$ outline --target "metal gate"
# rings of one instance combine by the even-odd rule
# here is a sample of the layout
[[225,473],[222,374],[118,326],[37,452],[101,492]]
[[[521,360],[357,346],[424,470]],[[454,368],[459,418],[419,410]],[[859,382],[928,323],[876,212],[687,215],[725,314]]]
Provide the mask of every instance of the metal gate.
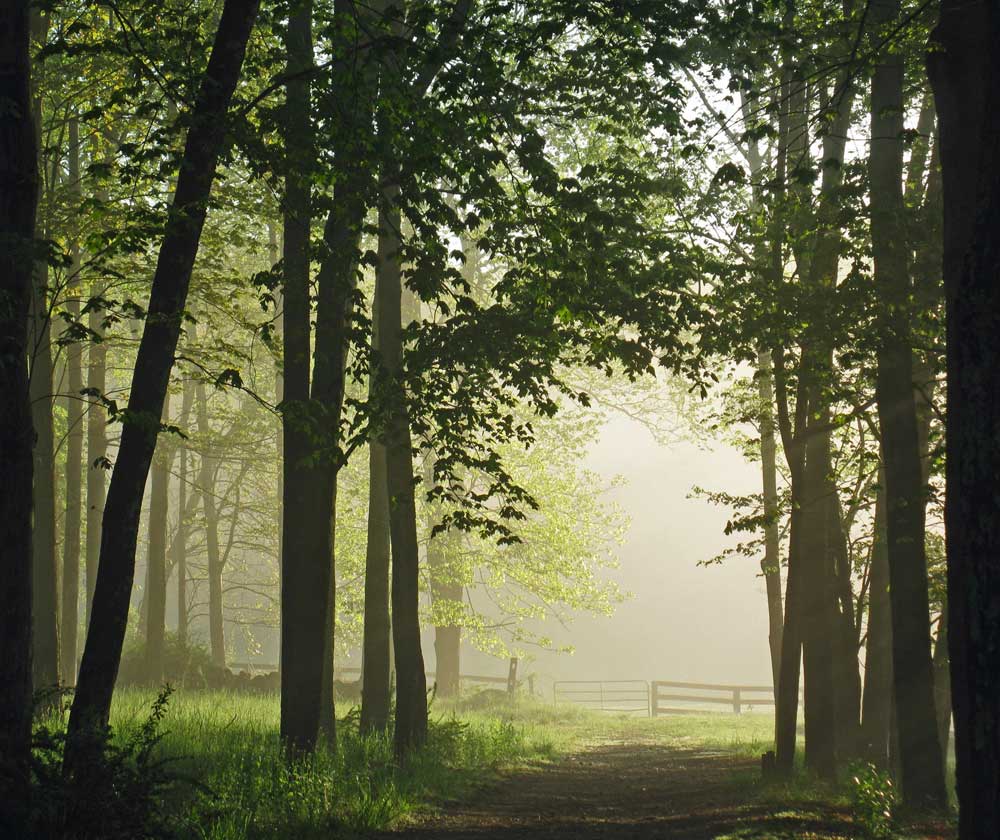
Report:
[[646,716],[650,716],[650,698],[648,682],[643,680],[595,681],[558,681],[554,683],[554,703],[566,702],[601,711],[628,713],[640,713]]

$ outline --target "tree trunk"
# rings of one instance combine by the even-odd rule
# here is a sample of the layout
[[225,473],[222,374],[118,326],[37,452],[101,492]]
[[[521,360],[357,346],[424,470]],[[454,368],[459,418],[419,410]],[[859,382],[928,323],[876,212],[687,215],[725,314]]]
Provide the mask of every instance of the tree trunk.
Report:
[[[391,702],[391,623],[389,606],[390,578],[389,503],[386,472],[386,455],[384,445],[373,435],[369,443],[369,495],[365,576],[362,697],[360,727],[362,732],[382,731],[388,727]],[[372,344],[374,353],[380,352],[378,337],[378,314],[376,310],[373,314]],[[375,379],[373,374],[369,388],[369,396],[373,397]]]
[[[872,75],[870,176],[871,190],[871,222],[875,284],[879,294],[878,316],[879,332],[876,387],[885,477],[886,527],[892,625],[894,691],[899,732],[900,784],[904,800],[911,806],[945,807],[947,800],[934,706],[925,545],[925,501],[914,396],[913,353],[910,325],[911,288],[903,223],[903,54],[885,50],[879,57]],[[899,0],[875,0],[870,11],[876,39],[882,36],[881,27],[894,24],[901,14]]]
[[885,527],[885,495],[884,478],[880,472],[876,501],[869,587],[869,603],[862,722],[862,738],[865,757],[879,768],[886,769],[890,768],[890,747],[893,693],[892,660],[892,630],[889,588],[889,571]]
[[30,98],[29,3],[19,2],[0,6],[0,95],[8,106],[0,110],[0,234],[5,244],[0,250],[0,394],[0,505],[0,561],[5,581],[0,590],[0,656],[5,674],[0,683],[0,753],[10,772],[8,789],[0,801],[0,833],[23,837],[28,797],[32,693],[31,609],[32,599],[32,539],[33,433],[29,398],[27,330],[32,283],[32,260],[38,192],[37,153]]
[[106,727],[125,633],[135,568],[135,554],[142,497],[156,443],[159,424],[193,268],[218,160],[228,140],[228,109],[239,78],[249,37],[258,11],[259,0],[225,0],[209,61],[194,105],[174,195],[153,279],[145,326],[138,350],[119,451],[108,492],[102,527],[100,560],[92,614],[69,723],[65,769],[82,782],[86,775],[89,735]]
[[[169,479],[174,445],[174,441],[164,441],[153,459],[149,519],[149,536],[147,560],[146,623],[146,680],[150,685],[157,686],[164,680],[164,650],[167,584],[167,538]],[[165,396],[163,408],[163,423],[169,423],[169,390]]]
[[219,544],[219,515],[217,507],[218,496],[216,492],[218,466],[215,458],[210,454],[215,443],[211,440],[212,432],[208,416],[205,384],[200,381],[196,387],[198,429],[202,447],[198,482],[200,489],[205,521],[209,594],[208,604],[210,651],[213,663],[220,667],[225,667],[224,609],[222,579],[223,564]]
[[399,379],[402,371],[402,352],[400,234],[401,217],[397,205],[398,189],[393,172],[385,172],[383,202],[379,212],[379,236],[376,278],[376,310],[378,314],[383,368],[389,394],[385,441],[393,575],[391,592],[393,644],[395,653],[396,687],[395,752],[402,759],[425,742],[427,734],[426,678],[420,640],[419,599],[420,592],[412,449],[405,391]]
[[[106,488],[105,479],[108,445],[106,433],[107,413],[100,399],[106,392],[107,348],[103,341],[103,315],[97,306],[90,309],[88,316],[88,328],[95,338],[89,343],[88,356],[87,389],[93,395],[87,413],[87,489],[85,579],[86,584],[85,603],[86,627],[90,624],[100,551],[102,522],[106,498]],[[90,289],[91,296],[104,295],[104,288],[95,282]]]
[[810,421],[806,431],[807,437],[802,499],[803,613],[803,644],[805,755],[806,765],[823,778],[834,779],[837,771],[837,733],[834,635],[836,631],[834,612],[833,572],[829,528],[829,434],[822,430],[828,425],[829,415],[826,410],[814,411],[813,406],[819,401],[810,396]]
[[[442,533],[428,539],[426,554],[430,582],[432,610],[435,614],[434,630],[436,695],[445,698],[457,697],[460,689],[461,625],[440,617],[442,613],[446,616],[461,607],[464,587],[448,555],[448,547],[453,544],[454,534]],[[433,453],[428,452],[425,459],[425,487],[432,487],[434,482],[433,469],[434,460]],[[428,516],[427,533],[431,533],[435,523],[433,516]]]
[[33,600],[32,607],[33,661],[34,692],[49,692],[44,697],[47,705],[56,699],[52,691],[59,685],[59,602],[55,520],[55,462],[53,420],[53,375],[50,322],[48,310],[48,266],[36,261],[34,280],[30,329],[30,392],[32,419],[35,431],[33,509]]
[[295,751],[312,749],[319,729],[320,677],[315,670],[321,667],[322,650],[316,653],[317,637],[316,622],[306,622],[300,606],[303,600],[314,600],[314,586],[305,538],[308,529],[306,464],[312,453],[305,415],[309,399],[310,365],[310,255],[311,202],[310,175],[313,165],[309,70],[313,61],[311,5],[307,0],[294,6],[288,21],[286,43],[288,74],[295,77],[287,85],[284,123],[285,179],[283,230],[283,362],[282,438],[283,442],[281,594],[281,737]]
[[[67,440],[65,482],[65,509],[63,550],[61,644],[62,661],[61,675],[65,685],[75,684],[78,652],[79,592],[81,549],[81,508],[82,504],[84,415],[82,400],[83,381],[82,370],[82,344],[73,340],[66,348],[67,388]],[[70,243],[70,276],[67,292],[66,310],[75,324],[81,313],[80,297],[80,255],[77,226],[74,214],[70,225],[74,228]],[[80,196],[80,153],[78,120],[74,117],[69,120],[69,151],[68,170],[70,194],[74,202],[71,213],[77,213]]]
[[[172,546],[173,564],[177,578],[177,632],[178,642],[182,649],[187,647],[188,637],[187,571],[186,567],[188,530],[187,523],[188,489],[188,451],[186,440],[179,443],[179,455],[177,525]],[[186,426],[194,396],[194,391],[190,380],[184,379],[180,425],[183,430]]]
[[948,634],[947,629],[948,615],[947,604],[940,615],[938,635],[935,643],[933,656],[935,708],[937,719],[937,728],[944,769],[947,776],[947,756],[949,743],[952,712],[950,672],[950,665],[948,653]]
[[1000,23],[994,4],[945,1],[927,60],[939,115],[944,213],[944,273],[947,319],[946,533],[948,560],[948,640],[950,653],[960,837],[964,840],[1000,837],[1000,671],[997,667],[997,652],[1000,648],[1000,623],[996,619],[1000,601],[1000,497],[995,488],[1000,469],[1000,406],[996,382],[1000,381],[1000,284],[996,232],[1000,227],[1000,101]]
[[760,565],[766,586],[769,624],[769,644],[774,692],[777,697],[780,673],[783,621],[783,611],[781,589],[779,515],[778,506],[775,429],[773,411],[773,377],[771,352],[761,349],[758,353],[758,394],[760,405],[761,454],[763,491],[763,509],[766,520],[765,529],[765,553]]

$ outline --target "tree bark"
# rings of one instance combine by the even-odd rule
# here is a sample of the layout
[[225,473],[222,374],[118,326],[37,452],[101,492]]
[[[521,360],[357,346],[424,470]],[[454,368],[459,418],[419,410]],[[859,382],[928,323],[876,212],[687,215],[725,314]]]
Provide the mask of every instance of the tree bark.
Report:
[[426,742],[427,730],[426,678],[421,647],[419,617],[419,574],[412,449],[405,391],[399,379],[402,371],[402,352],[400,234],[401,216],[398,207],[398,188],[392,172],[385,172],[382,205],[379,211],[379,236],[376,278],[376,309],[378,314],[383,367],[387,386],[390,390],[385,439],[393,575],[391,590],[393,644],[396,670],[396,715],[394,741],[397,758],[402,759]]
[[863,749],[866,759],[883,769],[890,768],[890,750],[893,692],[892,661],[892,630],[889,588],[889,570],[885,528],[885,497],[884,478],[880,473],[876,501],[870,577],[864,690],[863,697],[862,730]]
[[[389,503],[386,472],[386,455],[384,446],[374,434],[369,441],[369,495],[365,579],[364,608],[362,700],[360,726],[362,732],[382,731],[388,727],[391,702],[391,622],[389,605],[390,585]],[[381,352],[378,337],[378,314],[376,310],[373,315],[372,345],[373,355]],[[370,398],[374,397],[375,378],[373,374],[369,388]]]
[[[82,508],[84,414],[81,394],[83,387],[81,342],[73,341],[66,347],[67,387],[67,440],[65,482],[65,508],[61,610],[61,675],[65,685],[75,684],[78,651],[79,599],[82,524],[81,519]],[[71,224],[74,229],[70,242],[70,276],[67,292],[66,310],[75,323],[80,317],[80,255],[77,225],[74,220]],[[70,194],[74,202],[72,213],[77,213],[80,196],[80,153],[78,120],[74,117],[68,122],[69,146],[68,170]]]
[[[911,286],[903,223],[903,53],[885,50],[878,58],[872,74],[870,175],[871,193],[871,223],[875,285],[879,293],[878,312],[879,337],[876,386],[885,480],[887,554],[889,563],[894,689],[899,736],[900,786],[904,801],[913,806],[943,808],[948,803],[934,705],[925,541],[925,498],[914,396],[913,355],[910,321]],[[898,0],[874,0],[870,12],[876,38],[881,37],[882,28],[897,21],[902,11]]]
[[[150,685],[157,686],[163,681],[167,574],[167,536],[169,479],[174,443],[168,440],[165,445],[160,445],[152,463],[151,492],[148,531],[146,610],[146,680]],[[169,390],[165,396],[163,408],[163,422],[169,424]]]
[[33,476],[33,432],[29,400],[27,327],[32,284],[32,269],[38,189],[37,151],[30,96],[29,3],[15,2],[0,6],[0,96],[8,105],[0,111],[0,267],[0,411],[0,557],[5,583],[0,589],[0,660],[4,665],[4,677],[0,682],[0,761],[4,762],[9,788],[0,801],[0,833],[23,837],[29,790],[32,678],[31,619],[32,590],[31,507]]
[[[186,441],[180,441],[179,449],[177,525],[172,546],[173,564],[177,578],[177,631],[178,642],[181,648],[186,648],[188,641],[187,571],[186,564],[187,553],[188,459],[189,454]],[[180,427],[186,426],[194,396],[194,390],[190,381],[185,379],[183,387]]]
[[135,554],[142,497],[156,443],[158,428],[193,268],[218,160],[227,142],[227,112],[240,75],[246,48],[259,6],[258,0],[225,0],[209,61],[194,105],[174,195],[153,279],[147,317],[137,356],[117,460],[111,478],[103,521],[100,558],[92,615],[68,728],[65,769],[83,782],[91,734],[106,727],[124,638],[135,568]]
[[763,509],[766,520],[765,529],[765,552],[761,562],[761,569],[765,582],[767,596],[769,627],[769,644],[774,691],[777,696],[780,679],[780,667],[782,643],[783,615],[780,562],[780,536],[779,531],[775,426],[773,412],[773,376],[771,352],[761,349],[758,353],[758,394],[760,405],[760,419]]
[[996,238],[1000,223],[1000,104],[997,100],[1000,87],[1000,25],[995,4],[945,0],[927,61],[938,110],[943,180],[944,238],[944,271],[947,329],[946,521],[948,565],[948,640],[950,653],[960,837],[967,840],[1000,836],[1000,671],[997,667],[1000,629],[1000,497],[995,488],[1000,469],[1000,407],[997,384],[1000,379],[1000,263]]
[[[443,533],[429,538],[426,551],[427,565],[430,581],[432,611],[442,607],[446,614],[462,602],[464,587],[448,556],[448,548],[454,538],[453,534]],[[445,698],[453,698],[458,696],[460,688],[461,626],[452,622],[444,621],[439,617],[434,623],[435,671],[435,695]],[[433,453],[428,452],[425,459],[424,484],[428,487],[433,486]],[[427,521],[427,531],[429,535],[435,524],[432,515]]]
[[225,667],[225,644],[223,590],[222,581],[223,564],[219,543],[219,517],[216,492],[218,465],[211,453],[214,444],[211,438],[212,432],[208,417],[206,389],[204,383],[200,382],[196,385],[197,421],[201,445],[199,484],[205,522],[209,595],[208,603],[210,652],[213,663],[220,667]]

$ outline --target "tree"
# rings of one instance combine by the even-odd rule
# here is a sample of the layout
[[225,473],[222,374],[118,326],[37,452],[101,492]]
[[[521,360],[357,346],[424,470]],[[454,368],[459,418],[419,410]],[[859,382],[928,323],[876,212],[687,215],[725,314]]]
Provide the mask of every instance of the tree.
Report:
[[32,706],[31,639],[32,568],[31,521],[33,431],[29,404],[27,327],[31,292],[38,185],[37,153],[30,92],[31,66],[29,55],[29,2],[10,2],[0,7],[0,92],[8,105],[0,111],[0,236],[4,242],[0,252],[0,386],[5,399],[0,400],[0,460],[4,465],[0,495],[0,555],[5,577],[0,604],[0,649],[6,676],[0,683],[0,771],[10,786],[0,808],[0,829],[18,834],[27,801]]
[[100,561],[90,624],[69,722],[65,764],[71,776],[82,783],[92,737],[107,726],[113,690],[124,638],[135,565],[135,554],[141,501],[155,446],[193,266],[218,161],[226,143],[227,113],[239,76],[259,5],[255,0],[227,0],[223,7],[210,56],[190,118],[190,123],[170,212],[158,254],[145,325],[133,373],[132,386],[123,420],[122,440],[109,487],[102,528]]
[[1000,103],[997,98],[1000,79],[1000,19],[994,4],[945,1],[931,41],[928,68],[938,112],[943,184],[944,236],[944,272],[947,328],[946,527],[948,575],[948,638],[951,666],[960,838],[988,838],[1000,833],[1000,674],[996,667],[996,652],[1000,647],[1000,627],[994,616],[1000,591],[1000,499],[995,484],[1000,470],[1000,417],[996,397],[996,383],[1000,377],[1000,289],[996,232],[1000,227]]
[[[903,798],[912,806],[945,807],[947,800],[934,706],[925,543],[925,494],[917,427],[909,303],[912,294],[904,229],[903,173],[904,61],[901,52],[885,50],[878,57],[872,74],[870,175],[871,183],[871,227],[875,282],[879,292],[879,342],[876,388],[882,443],[885,483],[886,544],[892,623],[893,676]],[[875,45],[884,28],[896,24],[902,12],[898,0],[877,0],[870,10]]]

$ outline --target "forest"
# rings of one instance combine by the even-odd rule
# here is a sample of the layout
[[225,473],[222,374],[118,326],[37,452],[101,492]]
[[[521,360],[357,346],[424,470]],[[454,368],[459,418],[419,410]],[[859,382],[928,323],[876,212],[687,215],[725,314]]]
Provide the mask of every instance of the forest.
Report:
[[[0,838],[425,838],[1000,837],[1000,4],[991,0],[89,0],[0,0]],[[686,587],[670,540],[680,532],[697,541],[702,576],[753,572],[737,599],[761,617],[749,642],[761,651],[760,685],[723,685],[651,664],[661,649],[707,650],[705,639],[626,630],[618,615],[633,601],[655,616],[657,592],[626,592],[629,569],[659,564],[667,586]],[[665,552],[639,558],[627,539],[635,512],[616,495],[632,462],[691,445],[698,479],[678,503],[655,481],[644,486]],[[596,621],[633,671],[593,656],[566,681],[539,664],[572,657],[576,621]],[[707,587],[678,593],[714,613],[721,638],[746,636],[730,603]],[[693,504],[715,512],[718,529],[689,518]],[[602,445],[621,469],[594,467]]]

